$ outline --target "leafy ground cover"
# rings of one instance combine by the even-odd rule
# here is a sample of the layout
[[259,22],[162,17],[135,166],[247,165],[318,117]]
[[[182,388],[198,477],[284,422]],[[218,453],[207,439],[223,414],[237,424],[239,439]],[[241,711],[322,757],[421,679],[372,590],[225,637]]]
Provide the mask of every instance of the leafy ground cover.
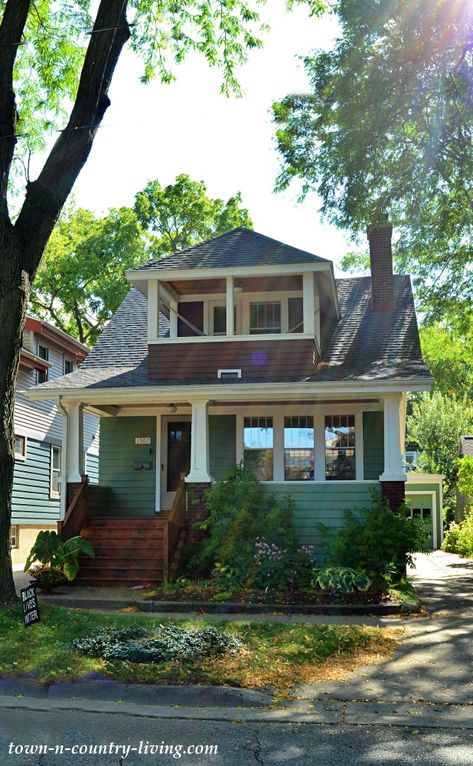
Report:
[[[391,655],[400,640],[400,632],[372,627],[275,623],[242,621],[235,622],[158,620],[149,615],[95,613],[50,606],[42,606],[42,621],[25,632],[19,606],[0,611],[0,676],[31,676],[43,684],[67,680],[107,678],[130,683],[191,684],[230,685],[251,688],[273,687],[286,691],[296,684],[343,678],[348,672],[363,664],[378,661]],[[86,656],[73,649],[73,641],[102,629],[137,628],[155,629],[161,625],[188,628],[214,627],[243,642],[238,651],[214,657],[181,659],[152,663],[137,663]]]

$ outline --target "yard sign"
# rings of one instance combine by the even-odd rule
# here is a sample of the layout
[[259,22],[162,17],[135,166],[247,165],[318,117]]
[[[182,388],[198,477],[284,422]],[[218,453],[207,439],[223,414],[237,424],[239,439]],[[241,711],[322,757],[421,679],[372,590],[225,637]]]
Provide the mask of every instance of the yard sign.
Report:
[[20,594],[23,611],[24,623],[24,627],[26,628],[40,621],[40,616],[35,584],[32,584],[28,586],[20,589]]

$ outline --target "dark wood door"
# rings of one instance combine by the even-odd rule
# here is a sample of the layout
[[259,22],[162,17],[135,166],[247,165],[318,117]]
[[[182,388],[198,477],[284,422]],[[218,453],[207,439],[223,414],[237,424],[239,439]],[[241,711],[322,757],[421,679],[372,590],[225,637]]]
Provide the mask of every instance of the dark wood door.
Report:
[[187,475],[190,468],[191,424],[189,421],[173,421],[168,423],[167,446],[167,491],[172,492],[176,491],[181,479],[182,474]]

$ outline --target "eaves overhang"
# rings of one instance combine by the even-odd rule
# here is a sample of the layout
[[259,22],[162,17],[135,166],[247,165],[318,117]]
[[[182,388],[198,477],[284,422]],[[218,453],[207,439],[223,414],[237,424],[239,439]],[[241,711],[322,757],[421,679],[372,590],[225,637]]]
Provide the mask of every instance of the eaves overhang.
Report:
[[393,379],[383,381],[363,380],[340,382],[325,381],[321,382],[306,381],[274,383],[223,384],[150,386],[115,388],[95,387],[75,388],[45,388],[37,387],[24,392],[31,401],[49,400],[59,398],[65,402],[72,401],[115,404],[137,402],[143,403],[184,402],[194,399],[224,401],[230,397],[234,400],[252,400],[271,399],[282,396],[292,399],[303,400],[319,395],[349,395],[354,397],[365,394],[383,395],[383,394],[430,390],[432,379],[423,378]]

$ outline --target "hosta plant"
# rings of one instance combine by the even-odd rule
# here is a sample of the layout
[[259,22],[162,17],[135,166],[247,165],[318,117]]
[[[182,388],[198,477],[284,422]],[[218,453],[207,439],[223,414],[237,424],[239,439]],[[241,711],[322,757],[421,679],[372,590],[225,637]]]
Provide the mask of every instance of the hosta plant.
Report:
[[363,570],[346,567],[326,567],[325,569],[313,569],[312,587],[333,594],[349,594],[357,591],[362,592],[368,591],[371,585],[371,579]]

